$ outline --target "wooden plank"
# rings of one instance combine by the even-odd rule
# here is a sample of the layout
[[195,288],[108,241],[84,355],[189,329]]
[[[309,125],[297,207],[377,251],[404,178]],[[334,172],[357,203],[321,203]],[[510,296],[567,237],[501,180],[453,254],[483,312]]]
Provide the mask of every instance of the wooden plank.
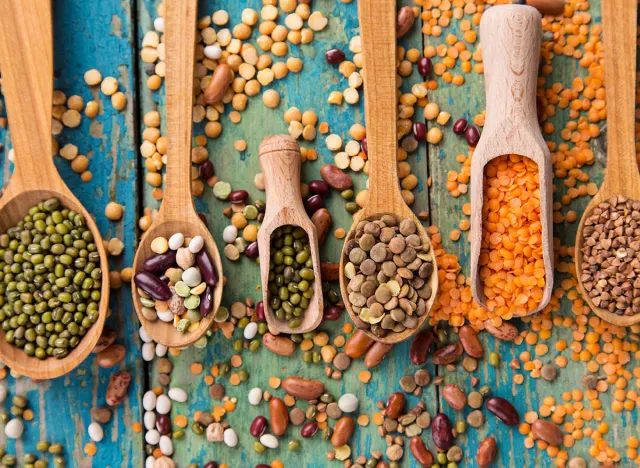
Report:
[[[138,166],[135,145],[136,128],[134,121],[136,93],[132,46],[134,35],[132,9],[134,2],[111,0],[97,2],[71,0],[54,4],[55,88],[63,91],[67,96],[78,94],[87,102],[93,98],[101,102],[102,111],[93,123],[86,117],[78,129],[67,129],[57,138],[62,145],[69,143],[78,146],[80,153],[89,156],[93,180],[84,184],[66,161],[57,156],[56,163],[65,181],[87,209],[95,216],[104,238],[119,237],[127,247],[121,257],[111,259],[111,268],[120,269],[132,263],[136,238],[135,226],[138,208],[136,171]],[[134,331],[133,310],[128,289],[112,291],[111,302],[112,313],[106,324],[119,332],[117,342],[124,344],[129,351],[125,361],[114,370],[99,369],[93,356],[67,376],[52,381],[35,384],[24,378],[8,378],[9,395],[26,394],[36,419],[26,425],[25,437],[17,445],[12,442],[7,443],[7,452],[19,454],[35,452],[35,443],[44,439],[64,445],[68,466],[141,466],[142,434],[133,433],[132,423],[140,420],[140,391],[144,377],[138,349],[140,340]],[[110,375],[119,369],[128,370],[134,377],[126,400],[115,409],[112,421],[104,426],[105,438],[98,446],[98,453],[92,458],[86,457],[82,449],[89,440],[86,429],[91,420],[90,408],[105,404],[105,394]],[[121,113],[114,110],[109,99],[95,89],[89,89],[83,81],[84,71],[96,67],[103,75],[116,77],[128,100],[127,109]],[[125,216],[122,222],[109,222],[104,215],[105,206],[112,199],[125,205]],[[8,181],[11,165],[6,159],[7,149],[1,153],[4,183]],[[0,131],[0,141],[8,142],[8,134]]]
[[[537,411],[546,396],[553,396],[558,403],[562,402],[562,392],[583,387],[578,383],[587,372],[585,364],[571,361],[570,353],[556,351],[554,344],[559,340],[573,341],[570,330],[555,327],[551,339],[538,341],[549,346],[549,354],[538,358],[544,363],[553,363],[558,354],[569,357],[569,365],[564,369],[559,369],[558,378],[553,382],[531,378],[525,370],[512,370],[508,364],[525,350],[533,352],[532,347],[525,344],[518,346],[495,340],[487,333],[480,334],[486,353],[477,371],[470,374],[461,369],[454,373],[446,373],[445,383],[456,383],[467,392],[472,390],[471,377],[477,377],[480,382],[475,388],[489,384],[493,395],[502,396],[512,401],[522,417],[526,411]],[[461,164],[456,161],[456,154],[467,154],[468,148],[463,137],[459,137],[447,131],[441,144],[429,146],[429,154],[432,183],[432,216],[434,224],[440,228],[445,251],[457,255],[463,268],[461,273],[468,275],[470,246],[465,232],[458,243],[449,239],[450,230],[458,227],[459,221],[469,218],[461,212],[463,204],[469,202],[468,194],[453,199],[446,189],[447,173],[451,170],[461,171]],[[498,439],[498,467],[549,466],[553,464],[545,450],[524,449],[524,437],[515,429],[508,428],[483,409],[487,423],[477,430],[468,427],[466,434],[457,438],[456,443],[462,446],[466,457],[474,457],[481,440],[491,435]],[[483,77],[473,73],[466,74],[464,86],[446,85],[439,80],[441,87],[429,94],[430,100],[438,103],[442,109],[451,112],[453,122],[462,116],[470,121],[485,108]],[[606,421],[612,424],[612,433],[604,437],[624,456],[625,438],[634,433],[635,414],[626,412],[611,419],[611,391],[600,396],[602,407],[607,413]],[[586,76],[586,71],[578,65],[576,60],[562,56],[554,58],[553,73],[545,78],[548,87],[557,82],[569,87],[575,76]],[[554,236],[560,239],[562,245],[574,245],[577,223],[564,222],[554,225]],[[561,144],[560,131],[569,119],[566,111],[558,110],[557,115],[550,119],[555,125],[556,131],[553,135],[545,135],[545,139]],[[569,450],[570,458],[578,456],[585,458],[590,465],[595,462],[589,454],[590,440],[579,441]],[[443,38],[449,33],[462,37],[457,20],[452,20],[452,25],[446,29],[441,38],[425,37],[425,44],[434,46],[444,42]],[[471,410],[468,406],[463,412],[452,410],[444,400],[440,392],[440,407],[453,421],[465,419]],[[569,207],[563,207],[563,212],[574,210],[581,214],[589,199],[585,197],[573,201]],[[602,165],[598,162],[587,170],[593,181],[599,184],[602,180]],[[573,317],[570,300],[564,297],[561,312],[554,312],[553,316]],[[589,11],[593,17],[592,24],[600,24],[600,1],[592,1]],[[502,363],[499,368],[490,367],[486,354],[493,351],[501,355]],[[568,191],[562,180],[555,179],[557,189],[553,200],[558,202]],[[555,271],[556,287],[568,276]],[[517,374],[525,374],[523,385],[516,385],[513,380]],[[530,325],[520,320],[513,320],[521,331]],[[622,463],[632,463],[628,459]]]
[[[251,200],[264,199],[264,194],[256,189],[252,177],[259,172],[258,147],[262,139],[270,135],[288,132],[282,113],[291,106],[317,112],[320,122],[329,122],[333,133],[340,134],[345,142],[349,140],[348,131],[353,122],[364,123],[363,100],[356,106],[331,106],[325,102],[331,90],[344,90],[347,86],[346,79],[324,61],[324,51],[334,47],[342,48],[350,59],[353,54],[348,51],[349,41],[358,31],[356,2],[345,4],[331,0],[315,0],[312,9],[322,11],[330,18],[329,27],[316,35],[312,45],[291,46],[291,56],[303,58],[305,69],[298,75],[291,74],[272,87],[281,93],[282,101],[278,109],[268,109],[262,103],[259,95],[251,98],[240,124],[235,125],[223,116],[223,133],[218,139],[209,141],[207,147],[219,178],[230,183],[234,189],[247,189]],[[301,361],[301,350],[292,358],[281,358],[262,348],[255,355],[245,350],[242,355],[250,379],[238,387],[231,386],[225,377],[218,380],[226,386],[227,394],[239,400],[238,410],[225,418],[240,436],[240,446],[232,450],[221,444],[210,445],[204,437],[195,437],[187,427],[187,441],[176,441],[174,460],[180,465],[212,459],[234,466],[251,466],[278,458],[288,466],[318,467],[327,465],[325,452],[332,447],[317,435],[312,440],[304,440],[299,454],[289,452],[286,447],[287,440],[300,439],[297,428],[290,429],[280,441],[280,447],[260,456],[252,450],[253,441],[248,434],[248,426],[255,416],[268,414],[267,404],[256,407],[248,405],[245,394],[255,385],[267,390],[270,376],[283,377],[294,374],[328,381],[327,390],[335,396],[354,391],[360,399],[360,414],[374,415],[377,400],[385,400],[392,392],[401,390],[398,383],[402,376],[414,373],[416,369],[407,359],[410,341],[398,347],[382,365],[373,371],[373,380],[366,386],[357,381],[358,373],[365,368],[362,362],[353,363],[341,381],[330,381],[323,374],[323,365],[309,365]],[[227,362],[233,354],[232,344],[219,333],[209,339],[207,350],[189,349],[173,360],[172,384],[188,390],[189,403],[176,404],[172,414],[188,414],[192,422],[195,411],[209,409],[213,406],[203,379],[213,364]],[[245,257],[235,264],[225,259],[223,266],[228,280],[222,304],[229,306],[235,301],[249,297],[259,301],[259,268]],[[228,204],[216,199],[206,187],[205,195],[196,201],[199,209],[206,212],[212,234],[222,249],[222,231],[230,222],[220,213]],[[420,149],[408,157],[419,180],[414,208],[418,211],[428,208],[426,149],[422,143]],[[371,423],[368,428],[358,428],[351,444],[355,456],[370,455],[371,450],[385,451],[387,445],[377,434],[377,428]],[[262,2],[254,0],[248,2],[201,2],[199,17],[223,8],[229,12],[231,25],[238,24],[243,8],[261,9]],[[319,134],[314,144],[302,144],[319,152],[318,161],[303,163],[302,181],[318,180],[321,164],[333,162],[333,155],[324,144],[324,136]],[[351,220],[339,195],[333,192],[326,201],[334,220],[333,229],[340,227],[348,230]],[[144,0],[139,9],[140,38],[151,29],[158,1]],[[164,93],[153,93],[141,89],[142,114],[156,108],[164,116]],[[330,236],[320,251],[323,261],[338,261],[343,241]],[[432,414],[436,411],[435,388],[430,385],[421,398],[410,397],[408,408],[422,400]],[[422,40],[416,26],[413,33],[402,41],[403,46],[422,49]],[[320,330],[329,332],[332,337],[339,333],[341,325],[349,320],[345,311],[339,322],[330,325],[322,324]],[[157,207],[149,186],[145,185],[143,207]],[[188,364],[192,362],[201,362],[204,366],[204,375],[192,376]],[[402,90],[409,93],[412,84],[422,81],[416,72],[406,80]],[[351,172],[357,190],[365,188],[365,175]],[[248,150],[239,154],[232,146],[237,139],[247,140]],[[203,134],[202,125],[195,125],[194,135]],[[151,385],[155,385],[157,375],[152,371]],[[283,390],[271,390],[274,395],[283,396]],[[413,5],[412,0],[403,0],[401,5]],[[237,330],[233,339],[241,338]],[[411,458],[406,454],[405,463]]]

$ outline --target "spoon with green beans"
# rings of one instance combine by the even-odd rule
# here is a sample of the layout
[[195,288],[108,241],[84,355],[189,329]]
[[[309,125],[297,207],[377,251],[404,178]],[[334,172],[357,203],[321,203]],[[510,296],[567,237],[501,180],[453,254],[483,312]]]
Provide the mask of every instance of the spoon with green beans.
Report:
[[317,328],[323,318],[323,299],[318,248],[317,231],[305,211],[300,190],[300,150],[298,144],[288,136],[274,136],[263,141],[260,147],[260,163],[264,174],[267,201],[265,216],[258,235],[263,296],[266,317],[271,333],[304,334]]

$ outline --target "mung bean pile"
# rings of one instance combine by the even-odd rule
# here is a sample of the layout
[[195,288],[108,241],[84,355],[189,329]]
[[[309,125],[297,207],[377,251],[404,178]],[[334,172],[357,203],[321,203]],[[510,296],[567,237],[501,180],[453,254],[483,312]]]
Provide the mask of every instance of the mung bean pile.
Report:
[[0,236],[0,304],[0,318],[6,341],[24,350],[27,355],[43,359],[52,356],[59,359],[66,357],[98,319],[102,270],[99,265],[100,259],[93,236],[81,214],[63,207],[58,199],[52,198],[32,207],[22,221]]
[[288,320],[288,326],[294,329],[300,327],[304,311],[306,310],[314,293],[313,284],[315,277],[308,234],[300,227],[288,225],[277,228],[271,235],[271,244],[269,282],[269,305],[277,319]]

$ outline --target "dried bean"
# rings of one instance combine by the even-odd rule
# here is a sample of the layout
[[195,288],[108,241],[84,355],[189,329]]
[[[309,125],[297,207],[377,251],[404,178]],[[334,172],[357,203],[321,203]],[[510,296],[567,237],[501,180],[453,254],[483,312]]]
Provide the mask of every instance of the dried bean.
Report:
[[505,399],[500,397],[492,397],[486,401],[486,408],[505,424],[509,426],[514,426],[518,424],[520,420],[519,414],[513,405]]
[[497,443],[495,437],[488,437],[482,441],[478,449],[476,457],[479,468],[486,468],[490,466],[495,460],[497,455]]
[[445,365],[450,364],[456,361],[461,355],[463,351],[463,345],[459,342],[455,342],[444,346],[435,351],[433,359],[433,363],[440,365]]
[[412,454],[418,463],[423,467],[432,467],[434,462],[434,458],[432,454],[426,447],[424,443],[418,435],[411,437],[410,442],[410,449]]
[[410,356],[411,362],[415,365],[421,365],[426,361],[435,340],[435,336],[432,329],[428,329],[420,332],[414,337],[410,350]]
[[434,443],[439,450],[446,451],[453,445],[454,440],[452,432],[452,426],[449,417],[443,413],[438,413],[433,419],[431,426],[432,436]]

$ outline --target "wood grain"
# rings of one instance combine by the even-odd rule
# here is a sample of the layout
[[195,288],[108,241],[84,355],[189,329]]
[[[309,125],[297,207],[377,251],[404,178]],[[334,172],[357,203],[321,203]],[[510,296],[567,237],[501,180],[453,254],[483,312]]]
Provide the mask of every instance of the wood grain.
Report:
[[21,350],[4,340],[4,332],[0,332],[0,360],[21,374],[38,379],[51,379],[66,374],[80,364],[89,354],[100,336],[107,313],[109,298],[109,284],[107,256],[99,232],[93,219],[63,182],[52,161],[51,133],[53,78],[53,44],[51,6],[48,0],[0,2],[0,55],[2,62],[3,89],[12,131],[12,141],[15,153],[14,174],[0,201],[0,232],[4,232],[23,218],[32,206],[49,198],[58,198],[63,205],[82,214],[94,237],[101,260],[102,275],[101,299],[99,305],[99,318],[76,347],[63,359],[50,358],[43,360],[28,356]]
[[[287,135],[278,135],[265,139],[260,146],[259,153],[260,163],[265,179],[267,202],[265,215],[258,233],[258,244],[260,255],[260,262],[262,294],[269,329],[273,334],[286,333],[305,333],[316,329],[322,320],[324,310],[317,231],[306,212],[302,200],[300,189],[300,173],[301,159],[299,146],[293,138]],[[301,326],[295,329],[289,327],[287,321],[277,319],[269,305],[269,292],[268,285],[270,266],[270,252],[271,236],[274,230],[284,225],[290,225],[302,227],[308,235],[315,278],[313,287],[315,292],[303,316]]]
[[635,141],[635,109],[636,31],[637,3],[623,0],[605,0],[602,6],[605,61],[605,84],[607,100],[607,164],[605,177],[602,185],[583,213],[577,232],[575,246],[576,268],[579,288],[585,301],[596,314],[608,322],[621,326],[630,326],[640,322],[640,314],[621,316],[596,306],[589,295],[584,289],[581,279],[583,258],[582,249],[584,238],[582,234],[585,222],[597,205],[619,195],[635,200],[640,200],[640,174],[637,168]]
[[149,321],[141,314],[142,307],[134,284],[132,290],[135,308],[142,325],[154,340],[167,346],[182,348],[194,343],[210,328],[220,304],[224,285],[223,275],[219,252],[211,234],[196,212],[191,192],[192,111],[194,98],[195,30],[197,11],[197,0],[167,0],[166,5],[166,64],[167,72],[166,83],[168,156],[167,160],[163,202],[158,215],[151,227],[142,238],[134,264],[134,271],[141,271],[144,261],[154,254],[151,248],[151,241],[160,236],[167,238],[177,232],[182,232],[185,237],[203,236],[205,243],[205,247],[217,270],[219,280],[214,289],[213,306],[208,315],[200,320],[198,328],[194,331],[183,333],[177,330],[173,323],[167,323],[160,320]]
[[[396,129],[397,113],[396,90],[396,0],[359,0],[358,9],[363,54],[365,59],[364,78],[365,119],[366,123],[369,169],[369,190],[366,204],[356,217],[345,239],[345,244],[354,237],[357,223],[362,220],[375,220],[387,214],[395,215],[399,220],[412,218],[424,246],[428,246],[427,252],[433,254],[432,246],[426,231],[413,212],[407,205],[401,195],[397,175],[397,136]],[[425,323],[437,295],[438,286],[437,267],[434,261],[434,271],[429,280],[433,295],[426,301],[426,312],[419,317],[417,326],[398,333],[390,333],[383,337],[376,336],[367,329],[364,330],[367,335],[379,342],[391,344],[405,341],[415,334]],[[344,274],[346,256],[343,249],[340,264],[340,284],[343,301],[350,316],[355,322],[357,315],[349,302],[348,281]]]
[[502,5],[490,9],[482,18],[480,36],[485,66],[486,116],[485,125],[479,143],[473,154],[470,189],[471,199],[471,284],[474,300],[486,308],[486,298],[480,273],[479,259],[482,245],[483,225],[483,202],[485,166],[493,159],[503,155],[516,154],[529,158],[538,164],[540,184],[540,218],[542,225],[542,250],[545,269],[545,286],[540,304],[529,315],[539,312],[549,303],[553,290],[554,265],[553,244],[553,186],[552,159],[538,123],[536,108],[536,94],[541,35],[541,18],[539,12],[532,7],[515,5]]

